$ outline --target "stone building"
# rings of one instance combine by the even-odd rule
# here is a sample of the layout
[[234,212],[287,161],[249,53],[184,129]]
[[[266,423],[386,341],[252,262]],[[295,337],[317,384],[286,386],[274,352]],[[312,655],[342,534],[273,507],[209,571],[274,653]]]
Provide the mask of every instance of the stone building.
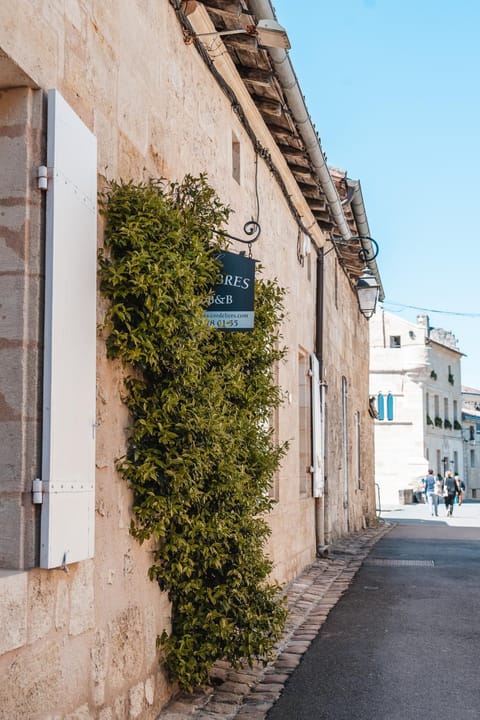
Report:
[[375,422],[375,474],[382,504],[397,504],[402,497],[405,490],[414,489],[430,467],[442,478],[448,469],[463,474],[463,445],[461,419],[461,353],[452,334],[444,330],[430,327],[428,316],[418,315],[416,324],[380,309],[371,320],[370,391],[376,403],[377,415]]
[[[223,202],[234,208],[228,232],[241,238],[245,222],[257,215],[262,231],[254,249],[266,272],[288,290],[283,335],[288,353],[277,374],[286,399],[275,420],[278,437],[291,443],[272,490],[278,502],[268,519],[272,530],[268,551],[274,563],[273,579],[286,584],[314,559],[317,547],[375,521],[373,430],[368,401],[369,327],[359,308],[355,286],[366,262],[381,288],[359,182],[328,168],[285,49],[263,45],[250,28],[275,21],[272,3],[241,0],[202,3],[74,0],[20,0],[0,6],[0,254],[1,258],[0,393],[0,617],[3,630],[0,642],[0,716],[1,720],[63,718],[154,718],[173,692],[159,662],[155,638],[171,626],[169,600],[148,577],[150,547],[140,546],[129,534],[132,494],[115,470],[115,460],[124,453],[129,417],[121,399],[124,370],[106,357],[104,340],[95,333],[106,308],[95,287],[96,252],[102,241],[102,224],[95,201],[106,180],[165,177],[173,181],[205,172]],[[224,29],[248,31],[225,36],[197,36]],[[236,253],[245,247],[233,240],[231,249]]]

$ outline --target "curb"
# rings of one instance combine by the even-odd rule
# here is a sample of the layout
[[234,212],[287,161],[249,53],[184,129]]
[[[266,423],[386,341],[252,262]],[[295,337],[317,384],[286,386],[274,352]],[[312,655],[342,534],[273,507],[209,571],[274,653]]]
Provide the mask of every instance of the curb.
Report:
[[291,583],[286,588],[289,614],[282,639],[277,645],[275,658],[268,664],[255,663],[251,669],[248,665],[236,671],[226,662],[218,661],[211,672],[212,686],[191,694],[182,693],[174,697],[158,716],[157,720],[258,720],[263,720],[280,695],[286,682],[297,666],[324,623],[329,613],[349,586],[355,575],[375,544],[394,527],[395,523],[381,522],[375,527],[341,538],[329,547],[329,555],[325,558],[319,558]]

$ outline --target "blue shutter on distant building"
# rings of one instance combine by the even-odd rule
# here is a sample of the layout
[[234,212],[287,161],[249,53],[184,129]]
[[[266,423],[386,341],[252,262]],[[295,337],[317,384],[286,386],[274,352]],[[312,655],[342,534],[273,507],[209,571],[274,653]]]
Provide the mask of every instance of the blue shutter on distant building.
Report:
[[394,410],[393,401],[393,397],[391,393],[390,392],[387,396],[387,420],[392,421],[393,419]]
[[377,405],[378,419],[380,420],[384,420],[385,416],[384,397],[382,393],[379,393],[377,399]]

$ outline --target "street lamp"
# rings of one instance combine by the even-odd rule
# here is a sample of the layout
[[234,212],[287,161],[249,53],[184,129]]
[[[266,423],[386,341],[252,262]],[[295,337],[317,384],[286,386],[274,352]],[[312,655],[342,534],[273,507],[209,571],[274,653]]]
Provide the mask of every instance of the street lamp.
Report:
[[367,266],[366,266],[358,279],[355,289],[357,294],[360,311],[368,321],[375,312],[379,291],[379,283]]
[[380,284],[377,278],[367,265],[378,256],[379,249],[378,244],[374,239],[369,236],[363,235],[352,236],[346,240],[340,237],[332,236],[330,239],[333,244],[339,246],[347,246],[353,240],[359,240],[362,246],[358,254],[359,259],[364,262],[364,268],[356,283],[355,289],[357,296],[360,311],[367,320],[375,313],[377,301],[379,296]]

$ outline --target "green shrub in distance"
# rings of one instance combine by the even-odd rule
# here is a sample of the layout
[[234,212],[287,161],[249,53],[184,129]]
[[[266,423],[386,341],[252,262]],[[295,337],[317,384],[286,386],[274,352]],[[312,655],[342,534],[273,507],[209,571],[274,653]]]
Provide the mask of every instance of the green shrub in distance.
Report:
[[153,181],[138,186],[131,182],[112,183],[100,199],[105,221],[105,249],[99,257],[100,288],[109,302],[105,324],[108,357],[121,359],[127,368],[124,400],[131,414],[127,454],[116,465],[134,493],[134,517],[130,531],[141,542],[153,538],[156,547],[150,573],[172,602],[172,629],[158,639],[169,676],[188,691],[206,683],[213,663],[222,657],[235,666],[245,661],[268,660],[285,624],[286,612],[280,586],[268,581],[272,566],[263,549],[270,530],[264,518],[273,505],[268,490],[287,446],[277,445],[269,420],[282,398],[274,379],[274,366],[283,356],[279,326],[283,317],[283,291],[274,280],[256,281],[255,330],[247,332],[222,332],[208,326],[203,315],[213,284],[219,277],[218,251],[226,244],[215,234],[230,215],[202,174],[199,178],[188,176],[180,183]]

